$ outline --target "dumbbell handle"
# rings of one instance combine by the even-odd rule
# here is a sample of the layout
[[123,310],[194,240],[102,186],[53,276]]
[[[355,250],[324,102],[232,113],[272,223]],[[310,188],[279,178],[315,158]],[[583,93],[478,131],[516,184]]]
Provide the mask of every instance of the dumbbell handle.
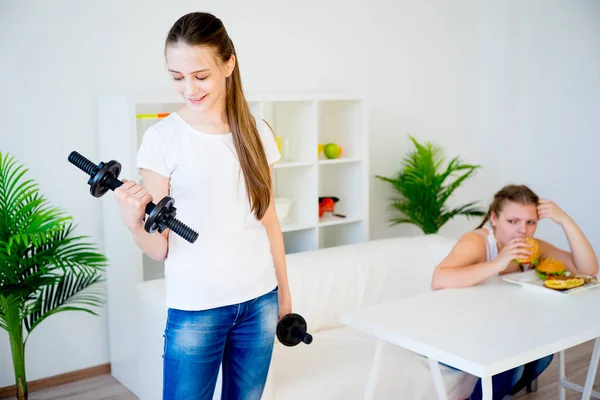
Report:
[[[98,166],[84,156],[73,150],[68,157],[68,161],[89,175],[94,176],[99,170]],[[167,225],[172,231],[191,243],[195,242],[198,236],[196,232],[174,217],[167,220]],[[113,176],[108,176],[104,184],[113,191],[122,185],[122,181]],[[156,206],[153,202],[149,202],[145,208],[145,213],[150,214]]]
[[300,340],[306,344],[310,344],[312,341],[312,335],[296,327],[292,328],[292,335],[300,339]]
[[[113,191],[119,187],[124,183],[120,180],[112,176],[111,176],[107,178],[106,186]],[[156,206],[153,202],[150,202],[146,205],[145,210],[146,214],[150,214]],[[98,169],[96,166],[96,173]]]

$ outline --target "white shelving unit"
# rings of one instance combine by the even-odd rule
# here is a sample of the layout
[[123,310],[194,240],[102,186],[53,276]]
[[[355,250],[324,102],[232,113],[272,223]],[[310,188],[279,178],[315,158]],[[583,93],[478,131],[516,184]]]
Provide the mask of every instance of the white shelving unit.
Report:
[[[277,94],[272,95],[249,95],[248,100],[253,116],[266,120],[281,140],[283,157],[274,167],[275,198],[289,198],[292,202],[288,218],[281,223],[287,254],[369,240],[368,183],[369,178],[367,106],[361,97],[318,94]],[[111,263],[107,273],[110,351],[112,374],[135,394],[139,393],[135,336],[136,317],[137,285],[144,282],[163,278],[163,263],[155,262],[141,252],[120,220],[113,196],[109,194],[103,196],[104,250]],[[175,112],[184,105],[179,97],[134,97],[116,95],[99,98],[98,108],[100,161],[118,160],[122,165],[121,178],[140,180],[135,164],[136,154],[144,132],[160,119],[138,119],[135,115]],[[325,216],[319,217],[318,197],[338,197],[334,212],[346,217]],[[318,144],[335,143],[343,148],[341,158],[330,160],[318,154]]]
[[[289,155],[285,151],[287,146],[282,146],[283,159],[275,165],[275,196],[293,199],[289,221],[281,222],[287,254],[366,240],[368,235],[368,156],[366,105],[360,97],[320,96],[291,96],[262,99],[252,99],[255,116],[266,120],[273,128],[276,136],[289,143]],[[336,197],[340,199],[335,208],[336,214],[342,214],[345,218],[326,215],[319,218],[318,197]],[[317,152],[318,144],[335,143],[343,148],[341,158],[330,160]]]

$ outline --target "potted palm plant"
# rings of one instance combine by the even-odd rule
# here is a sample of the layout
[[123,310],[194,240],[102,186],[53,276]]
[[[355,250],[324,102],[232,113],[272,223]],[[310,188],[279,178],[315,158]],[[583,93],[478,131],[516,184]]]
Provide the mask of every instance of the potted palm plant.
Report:
[[390,204],[393,214],[389,220],[390,226],[406,223],[416,225],[426,234],[436,234],[442,226],[454,217],[461,215],[471,218],[485,215],[485,210],[476,207],[476,202],[471,202],[455,208],[449,208],[446,203],[456,189],[476,171],[481,166],[463,163],[458,157],[453,158],[444,168],[445,160],[441,148],[429,142],[421,144],[414,137],[409,136],[415,147],[404,157],[402,168],[395,177],[388,177],[376,175],[377,178],[391,184],[397,193],[392,199]]
[[27,169],[12,157],[0,152],[0,327],[8,332],[15,376],[17,400],[28,399],[25,359],[25,345],[33,330],[48,317],[59,312],[76,310],[98,315],[92,308],[103,304],[103,287],[99,286],[107,259],[83,236],[75,236],[72,218],[67,215],[60,209],[49,204],[39,192],[37,185],[32,179],[26,179]]

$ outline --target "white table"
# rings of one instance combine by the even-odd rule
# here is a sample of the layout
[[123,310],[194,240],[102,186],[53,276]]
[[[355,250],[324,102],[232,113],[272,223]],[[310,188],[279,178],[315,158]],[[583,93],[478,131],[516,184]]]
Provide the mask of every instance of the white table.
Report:
[[[380,305],[362,309],[357,312],[343,314],[341,319],[344,324],[372,335],[379,339],[366,392],[366,398],[371,398],[374,389],[384,342],[388,342],[428,357],[438,398],[448,399],[438,362],[444,363],[471,374],[482,378],[483,399],[492,399],[492,376],[534,360],[557,353],[559,357],[559,399],[565,400],[565,387],[583,392],[582,399],[589,400],[590,396],[600,398],[600,394],[592,390],[600,356],[600,287],[568,295],[523,287],[494,278],[482,284],[469,288],[440,290]],[[565,379],[564,350],[596,338],[584,388]]]

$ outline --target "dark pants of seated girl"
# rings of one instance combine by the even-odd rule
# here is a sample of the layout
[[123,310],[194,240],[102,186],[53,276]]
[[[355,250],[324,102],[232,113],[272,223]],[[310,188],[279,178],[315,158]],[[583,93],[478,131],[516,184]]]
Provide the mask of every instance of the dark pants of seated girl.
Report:
[[[521,366],[500,373],[492,377],[493,395],[493,400],[501,400],[507,395],[514,395],[523,389],[540,375],[550,364],[554,356],[552,355],[533,361]],[[478,400],[482,399],[482,382],[479,378],[471,395],[470,400]]]

